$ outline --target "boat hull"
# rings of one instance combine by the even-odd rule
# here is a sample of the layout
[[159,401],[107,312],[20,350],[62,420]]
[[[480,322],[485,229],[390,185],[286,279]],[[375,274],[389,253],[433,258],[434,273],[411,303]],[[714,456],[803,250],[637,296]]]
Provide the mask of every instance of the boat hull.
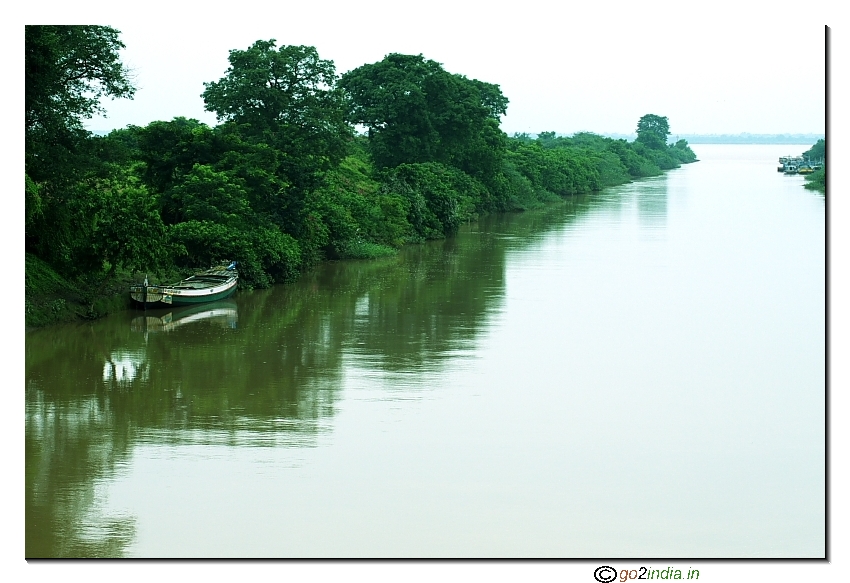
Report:
[[209,293],[205,295],[182,295],[178,293],[167,294],[159,293],[148,295],[148,301],[144,301],[144,293],[131,293],[131,298],[135,303],[149,308],[153,307],[184,306],[194,305],[212,302],[228,298],[236,291],[235,283],[230,289],[215,293]]
[[194,305],[212,302],[228,298],[236,291],[238,277],[235,271],[227,272],[220,270],[211,270],[169,286],[147,286],[139,285],[130,287],[130,298],[138,307],[153,308]]

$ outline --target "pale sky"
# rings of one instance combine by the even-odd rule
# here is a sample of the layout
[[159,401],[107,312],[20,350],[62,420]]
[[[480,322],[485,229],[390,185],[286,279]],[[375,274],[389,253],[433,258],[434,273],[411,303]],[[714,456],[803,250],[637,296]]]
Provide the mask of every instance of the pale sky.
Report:
[[138,90],[134,100],[107,101],[107,119],[95,118],[86,124],[90,130],[105,130],[186,115],[214,125],[215,117],[203,109],[203,82],[220,80],[227,67],[228,50],[248,48],[255,40],[275,38],[281,44],[315,45],[321,58],[333,60],[340,74],[364,64],[379,61],[389,52],[419,54],[442,63],[448,71],[499,85],[511,102],[501,127],[507,132],[632,133],[641,115],[652,113],[669,117],[671,133],[825,133],[825,88],[824,27],[832,8],[786,2],[756,3],[615,2],[575,3],[530,1],[494,2],[434,1],[423,4],[372,0],[350,1],[203,3],[154,0],[120,7],[115,3],[83,2],[87,18],[79,19],[79,3],[60,4],[29,23],[81,21],[109,25],[119,30],[126,47],[122,60],[133,70]]

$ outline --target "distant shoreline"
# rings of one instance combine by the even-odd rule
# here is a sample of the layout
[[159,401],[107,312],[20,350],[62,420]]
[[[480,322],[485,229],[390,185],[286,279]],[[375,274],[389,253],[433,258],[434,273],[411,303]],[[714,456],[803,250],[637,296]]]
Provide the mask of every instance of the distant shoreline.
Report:
[[[671,134],[668,138],[674,142],[680,139],[684,139],[690,144],[762,144],[785,145],[812,145],[820,139],[825,139],[825,134],[750,134],[746,133],[738,134]],[[631,134],[602,134],[608,137],[619,139],[634,140],[635,136]]]

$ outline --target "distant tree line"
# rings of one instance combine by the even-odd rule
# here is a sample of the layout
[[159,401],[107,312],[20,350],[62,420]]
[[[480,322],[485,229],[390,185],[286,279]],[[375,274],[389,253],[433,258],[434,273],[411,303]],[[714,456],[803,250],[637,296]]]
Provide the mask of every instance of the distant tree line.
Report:
[[321,59],[313,46],[278,46],[274,39],[229,51],[229,67],[221,79],[203,84],[204,107],[218,118],[214,127],[183,117],[115,130],[103,137],[85,131],[81,121],[99,111],[101,97],[132,98],[134,89],[117,53],[123,47],[117,30],[103,26],[26,26],[26,250],[67,278],[107,278],[116,273],[205,266],[223,259],[239,260],[242,285],[260,287],[291,280],[303,269],[324,259],[375,257],[390,254],[403,245],[453,235],[460,226],[486,213],[522,210],[565,197],[654,175],[697,159],[684,139],[669,145],[668,119],[654,114],[640,118],[635,142],[584,133],[559,138],[552,132],[508,137],[498,125],[509,103],[498,86],[449,72],[421,55],[392,54],[338,76],[333,61]]
[[740,134],[684,134],[680,136],[692,144],[805,144],[818,139],[822,136],[815,134],[760,134],[742,133]]

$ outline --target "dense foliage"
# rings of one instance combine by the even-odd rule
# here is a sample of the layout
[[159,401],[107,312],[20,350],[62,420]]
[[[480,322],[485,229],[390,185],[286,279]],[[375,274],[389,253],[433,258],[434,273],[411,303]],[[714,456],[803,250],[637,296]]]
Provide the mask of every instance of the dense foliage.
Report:
[[95,136],[83,130],[81,120],[98,110],[101,96],[132,97],[134,89],[118,57],[118,32],[106,26],[28,26],[26,30],[26,250],[67,278],[105,279],[116,272],[188,269],[227,259],[239,260],[241,285],[262,287],[292,279],[305,268],[324,259],[375,257],[390,254],[404,244],[451,236],[462,225],[488,213],[522,210],[550,201],[657,174],[696,159],[684,139],[668,146],[668,118],[647,114],[638,123],[638,139],[632,143],[587,133],[561,138],[553,132],[509,137],[498,127],[509,103],[498,86],[452,73],[421,55],[392,54],[338,77],[333,62],[321,59],[314,47],[277,45],[276,40],[259,40],[245,50],[230,50],[229,66],[221,79],[205,83],[202,98],[220,122],[215,127],[181,117]]
[[[118,39],[118,30],[100,26],[27,26],[25,30],[25,106],[26,224],[27,248],[65,271],[90,271],[100,266],[92,262],[92,256],[101,255],[111,263],[120,262],[129,255],[122,250],[120,258],[113,255],[119,245],[104,246],[105,233],[113,229],[109,209],[118,204],[124,205],[128,214],[139,218],[148,214],[149,202],[140,198],[133,180],[119,169],[113,169],[101,161],[97,144],[83,128],[82,120],[102,110],[99,105],[101,96],[131,97],[134,91],[125,68],[121,64],[117,53],[124,46]],[[148,261],[150,257],[131,260]]]
[[826,157],[826,143],[824,139],[819,139],[815,145],[814,145],[802,155],[804,158],[813,161],[824,161]]

